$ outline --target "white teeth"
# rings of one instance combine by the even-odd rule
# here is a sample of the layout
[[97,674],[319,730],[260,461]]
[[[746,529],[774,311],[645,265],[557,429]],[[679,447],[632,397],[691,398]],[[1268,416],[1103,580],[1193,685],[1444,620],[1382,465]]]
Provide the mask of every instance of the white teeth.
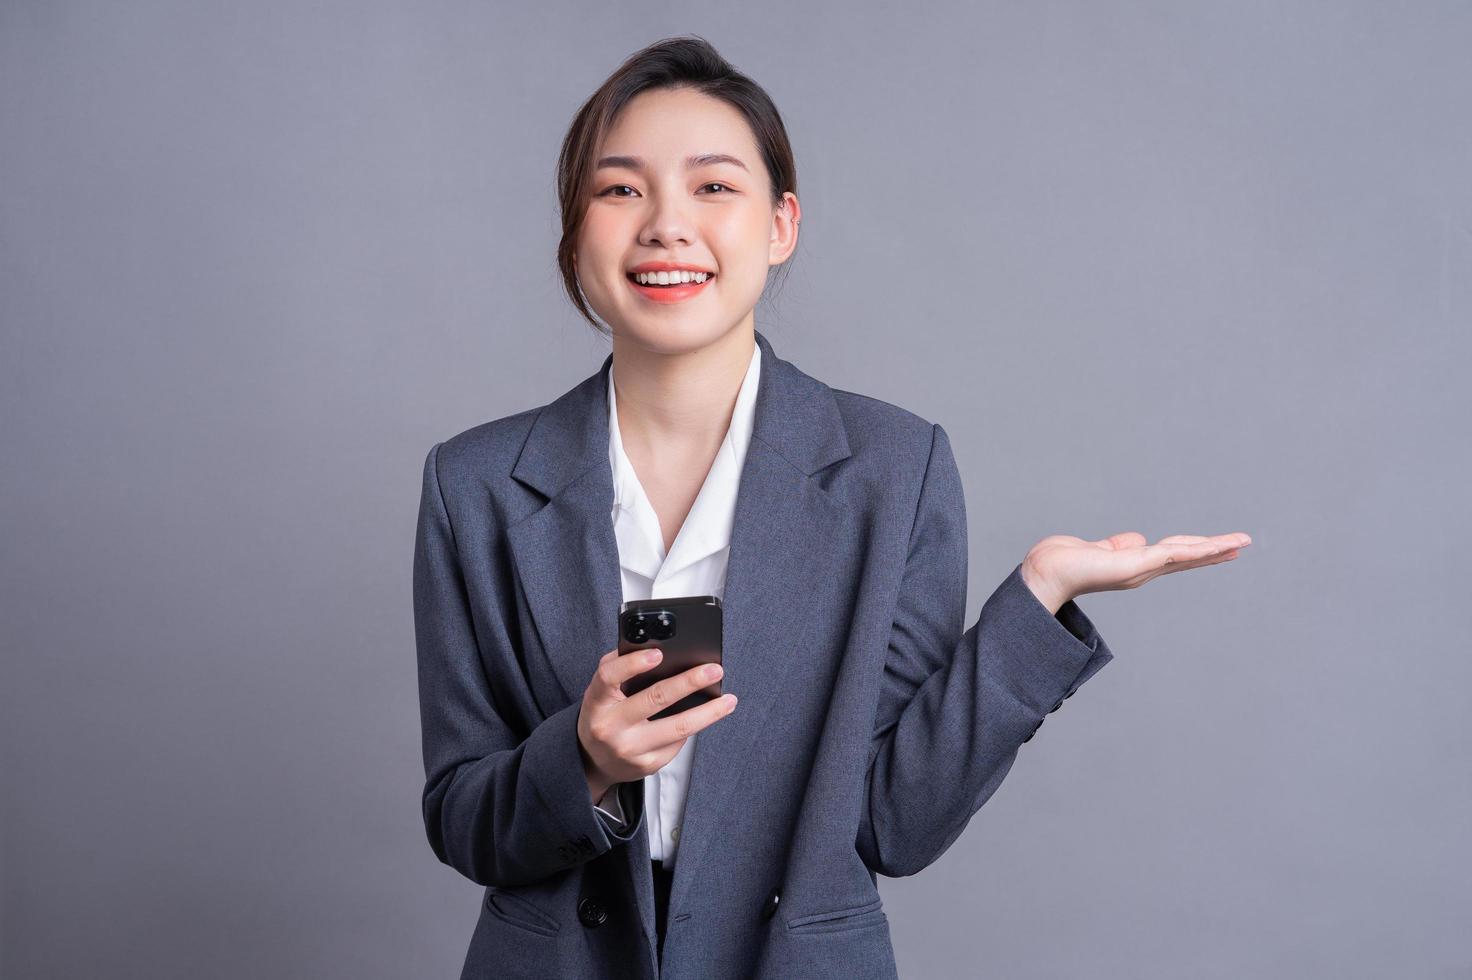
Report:
[[665,271],[650,273],[635,273],[634,278],[638,283],[646,285],[668,285],[694,282],[703,283],[709,278],[709,274],[702,272],[693,272],[685,270],[671,272]]

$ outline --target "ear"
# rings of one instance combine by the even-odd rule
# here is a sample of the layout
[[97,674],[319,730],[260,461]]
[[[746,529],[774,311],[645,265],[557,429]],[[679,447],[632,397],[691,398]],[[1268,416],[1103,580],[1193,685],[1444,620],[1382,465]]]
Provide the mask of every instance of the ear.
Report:
[[795,249],[798,236],[798,227],[801,217],[801,208],[797,197],[792,191],[784,192],[783,199],[773,214],[772,231],[769,246],[769,266],[777,266],[786,261]]

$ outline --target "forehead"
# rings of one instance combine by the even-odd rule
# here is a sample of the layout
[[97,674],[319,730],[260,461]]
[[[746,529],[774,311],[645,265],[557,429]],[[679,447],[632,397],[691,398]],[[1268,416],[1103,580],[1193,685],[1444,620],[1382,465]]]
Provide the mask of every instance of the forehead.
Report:
[[728,153],[738,157],[751,169],[757,161],[757,149],[754,137],[743,115],[735,108],[722,100],[685,88],[670,90],[648,90],[637,95],[624,106],[599,149],[599,155],[624,155],[641,157],[656,169],[679,168],[686,156],[698,153]]

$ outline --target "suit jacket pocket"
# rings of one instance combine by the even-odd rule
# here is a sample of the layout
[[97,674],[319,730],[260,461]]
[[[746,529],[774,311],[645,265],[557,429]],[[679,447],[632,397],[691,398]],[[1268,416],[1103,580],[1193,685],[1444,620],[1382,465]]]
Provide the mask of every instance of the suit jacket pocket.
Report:
[[819,934],[860,928],[888,921],[882,909],[882,899],[877,898],[861,905],[799,916],[788,922],[789,932],[795,934]]
[[543,936],[554,936],[560,931],[560,924],[557,920],[530,901],[505,890],[489,888],[485,898],[485,906],[495,916],[515,926]]

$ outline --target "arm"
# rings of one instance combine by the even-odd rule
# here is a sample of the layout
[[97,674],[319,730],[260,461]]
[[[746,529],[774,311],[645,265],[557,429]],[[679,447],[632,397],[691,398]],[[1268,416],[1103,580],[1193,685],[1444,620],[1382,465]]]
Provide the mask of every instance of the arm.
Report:
[[642,793],[629,795],[634,825],[624,836],[614,833],[594,814],[576,730],[582,701],[576,701],[550,715],[523,738],[500,715],[481,659],[516,664],[511,650],[482,650],[475,631],[453,531],[439,484],[437,443],[425,460],[413,566],[413,595],[425,780],[422,801],[426,834],[436,857],[479,885],[512,886],[531,883],[584,863],[633,838],[642,817]]
[[944,428],[934,425],[930,456],[917,507],[885,668],[870,756],[866,798],[855,847],[868,867],[889,877],[912,875],[929,865],[948,849],[1007,774],[1020,748],[1051,711],[1113,657],[1095,627],[1071,599],[1053,616],[1022,580],[1020,562],[983,605],[977,623],[956,638],[964,617],[968,562],[965,505],[959,473]]

